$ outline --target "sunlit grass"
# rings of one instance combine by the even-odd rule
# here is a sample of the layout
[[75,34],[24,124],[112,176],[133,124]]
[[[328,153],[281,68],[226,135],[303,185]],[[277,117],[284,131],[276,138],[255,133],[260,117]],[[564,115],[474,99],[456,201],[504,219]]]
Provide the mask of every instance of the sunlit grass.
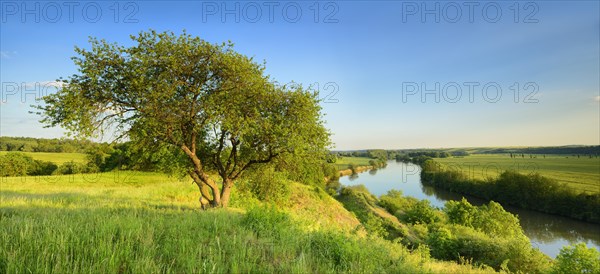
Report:
[[526,174],[537,172],[546,177],[554,179],[569,186],[578,191],[586,191],[592,193],[600,192],[600,158],[590,158],[586,156],[582,156],[578,158],[573,156],[555,155],[536,155],[536,158],[531,158],[527,155],[511,158],[506,154],[496,154],[492,155],[487,154],[483,155],[472,155],[464,157],[436,158],[435,161],[450,167],[464,172],[474,179],[485,179],[489,177],[495,177],[504,170],[515,170],[521,173]]
[[340,170],[348,169],[348,165],[350,164],[354,164],[358,166],[364,166],[369,165],[369,161],[374,159],[372,159],[367,157],[342,157],[337,159],[335,164],[336,164],[337,169]]
[[[31,157],[35,160],[38,160],[52,162],[58,165],[68,162],[72,161],[78,163],[86,163],[86,154],[80,153],[64,153],[42,152],[17,152]],[[7,153],[16,153],[14,152],[0,151],[0,155],[3,155]]]
[[295,183],[289,205],[269,209],[259,202],[247,203],[237,192],[232,199],[235,209],[199,210],[197,188],[186,178],[181,180],[161,174],[124,171],[97,174],[7,178],[0,178],[0,273],[185,273],[237,273],[241,272],[278,273],[324,273],[345,272],[380,273],[385,272],[419,273],[434,272],[475,273],[487,271],[448,262],[439,262],[410,251],[404,247],[387,241],[354,234],[349,229],[359,225],[354,217],[330,196],[311,187]]

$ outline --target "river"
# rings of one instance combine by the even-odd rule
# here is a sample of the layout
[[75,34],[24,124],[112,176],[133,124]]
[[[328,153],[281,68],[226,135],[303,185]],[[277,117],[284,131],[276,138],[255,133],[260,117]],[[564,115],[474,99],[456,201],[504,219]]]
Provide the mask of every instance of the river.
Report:
[[[563,246],[578,242],[584,242],[588,245],[600,250],[600,225],[583,222],[564,217],[502,205],[506,210],[518,216],[522,227],[526,235],[530,238],[532,245],[551,257],[556,257]],[[451,200],[460,200],[463,195],[422,185],[420,179],[420,168],[414,164],[389,161],[386,168],[361,173],[357,176],[347,176],[340,178],[340,184],[345,185],[356,185],[361,184],[366,186],[370,192],[377,196],[384,194],[393,189],[402,191],[403,195],[428,200],[436,207],[443,208],[446,201]],[[464,196],[473,205],[480,205],[487,202],[479,198]]]

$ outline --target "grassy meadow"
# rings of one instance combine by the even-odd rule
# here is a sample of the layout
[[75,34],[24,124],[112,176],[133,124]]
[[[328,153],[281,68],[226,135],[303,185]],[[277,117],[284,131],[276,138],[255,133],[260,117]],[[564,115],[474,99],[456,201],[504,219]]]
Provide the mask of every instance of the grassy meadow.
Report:
[[[66,153],[44,152],[15,152],[20,153],[31,157],[35,160],[45,161],[52,162],[58,165],[68,162],[72,161],[76,163],[86,163],[86,154],[82,153]],[[0,151],[0,156],[8,153],[16,153],[14,152]]]
[[346,210],[340,203],[320,189],[297,183],[291,183],[291,195],[286,204],[269,205],[234,189],[231,208],[199,211],[197,189],[188,178],[181,180],[157,173],[120,171],[106,173],[27,177],[0,177],[0,273],[156,273],[237,273],[241,272],[318,273],[348,272],[379,273],[429,273],[433,272],[478,273],[492,271],[455,263],[438,261],[419,251],[410,251],[402,245],[366,235],[355,215]]
[[354,164],[358,166],[365,166],[369,165],[369,161],[374,159],[372,159],[367,157],[341,157],[337,159],[335,164],[336,164],[337,169],[340,170],[348,169],[348,165],[350,164]]
[[508,170],[514,170],[524,174],[536,172],[543,176],[554,179],[569,186],[578,191],[585,191],[591,193],[596,193],[600,192],[600,158],[590,158],[582,155],[579,159],[575,156],[555,155],[536,155],[536,158],[531,158],[526,154],[524,158],[520,157],[510,158],[509,154],[475,154],[470,156],[462,157],[436,158],[435,161],[451,168],[465,172],[470,177],[476,179],[484,179],[496,176],[503,171]]

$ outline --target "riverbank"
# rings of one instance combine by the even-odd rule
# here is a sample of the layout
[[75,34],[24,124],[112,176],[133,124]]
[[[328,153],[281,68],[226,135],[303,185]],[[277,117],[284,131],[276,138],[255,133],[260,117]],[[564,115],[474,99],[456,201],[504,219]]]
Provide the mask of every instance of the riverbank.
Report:
[[[451,200],[460,201],[464,195],[472,205],[485,205],[489,200],[479,199],[469,195],[465,195],[430,186],[423,186],[420,179],[420,168],[414,164],[390,161],[386,168],[378,169],[376,173],[362,173],[355,179],[353,175],[340,178],[340,185],[347,186],[362,184],[366,186],[377,198],[391,190],[400,190],[404,196],[409,196],[421,200],[428,200],[432,206],[443,208],[446,202]],[[578,243],[582,242],[600,251],[600,236],[598,232],[600,228],[597,224],[590,223],[550,214],[503,205],[506,210],[518,215],[522,226],[534,247],[538,247],[542,251],[553,258],[557,256],[561,248],[571,243]]]
[[[362,173],[369,170],[373,169],[373,166],[369,166],[371,165],[367,166],[359,166],[355,168],[356,173]],[[352,175],[353,174],[353,170],[351,169],[346,169],[342,170],[338,170],[339,174],[340,177]]]
[[526,209],[563,216],[591,223],[600,223],[600,194],[577,193],[563,184],[535,173],[526,175],[513,171],[505,171],[496,177],[485,180],[481,180],[470,178],[462,172],[454,170],[448,170],[438,163],[432,160],[428,160],[421,164],[421,181],[423,185],[435,187],[458,193],[469,195],[487,200],[493,200],[504,204]]
[[460,263],[465,261],[489,269],[498,271],[502,269],[512,272],[537,273],[548,273],[552,265],[552,259],[531,246],[528,239],[524,234],[516,216],[504,211],[500,205],[492,202],[488,205],[477,207],[470,205],[467,201],[454,202],[459,211],[464,207],[469,211],[461,215],[474,222],[468,223],[455,218],[456,214],[432,207],[426,200],[420,201],[414,198],[405,196],[399,191],[392,191],[379,197],[374,196],[364,185],[344,186],[336,199],[342,203],[346,209],[354,213],[361,222],[368,233],[424,251],[427,256],[440,260],[448,260]]

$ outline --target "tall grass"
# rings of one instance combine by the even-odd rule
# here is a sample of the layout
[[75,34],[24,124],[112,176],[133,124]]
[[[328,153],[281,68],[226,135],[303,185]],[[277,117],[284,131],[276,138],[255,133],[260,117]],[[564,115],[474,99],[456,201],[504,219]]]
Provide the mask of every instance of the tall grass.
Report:
[[[56,176],[44,181],[29,177],[3,179],[0,183],[0,273],[237,273],[243,272],[264,273],[326,273],[341,272],[364,273],[418,273],[443,271],[460,273],[485,271],[467,266],[431,260],[423,253],[410,251],[401,245],[378,238],[370,238],[350,233],[335,226],[306,229],[303,215],[257,202],[245,208],[198,211],[197,189],[186,180],[180,181],[156,173],[105,173],[96,176],[97,180],[84,180],[82,176]],[[308,195],[306,203],[318,203],[317,199],[332,199],[328,196]],[[237,206],[244,205],[238,199]],[[294,200],[302,199],[295,194]],[[333,224],[334,220],[325,223]]]

